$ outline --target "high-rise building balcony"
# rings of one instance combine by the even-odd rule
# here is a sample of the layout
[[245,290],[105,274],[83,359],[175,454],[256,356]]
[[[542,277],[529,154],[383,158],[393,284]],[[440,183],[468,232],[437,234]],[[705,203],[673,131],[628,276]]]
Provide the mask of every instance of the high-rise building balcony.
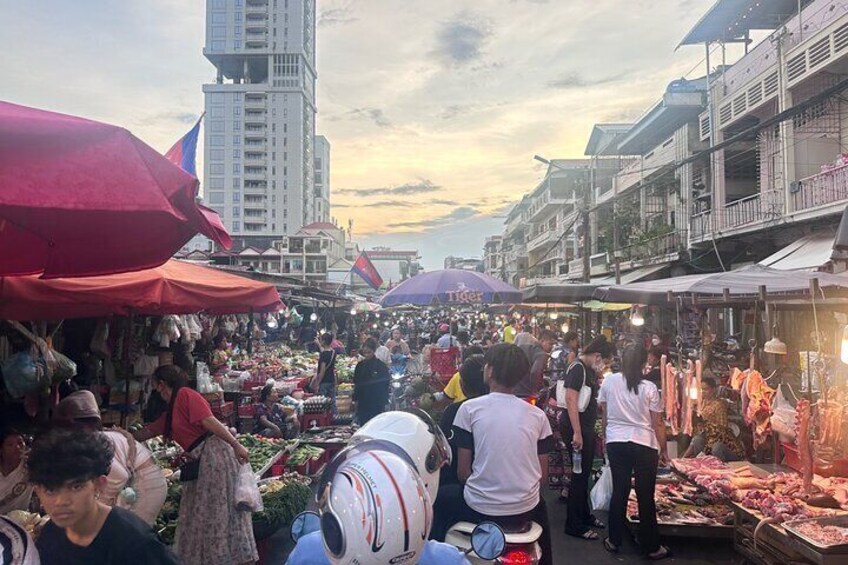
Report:
[[254,93],[250,93],[245,96],[245,111],[254,110],[266,110],[266,98],[264,94],[260,95]]
[[245,23],[245,28],[247,39],[258,38],[267,39],[268,23],[268,19],[247,19]]
[[259,6],[263,6],[267,8],[268,4],[268,0],[246,0],[246,4],[248,7]]
[[793,211],[798,212],[817,208],[836,203],[844,203],[848,198],[848,165],[840,165],[830,170],[819,173],[803,179],[793,184],[792,195]]
[[245,210],[249,209],[253,209],[264,210],[266,206],[265,199],[261,198],[257,199],[258,198],[245,198],[243,205]]
[[246,109],[244,121],[245,121],[245,124],[259,124],[264,125],[266,121],[266,113],[264,110]]

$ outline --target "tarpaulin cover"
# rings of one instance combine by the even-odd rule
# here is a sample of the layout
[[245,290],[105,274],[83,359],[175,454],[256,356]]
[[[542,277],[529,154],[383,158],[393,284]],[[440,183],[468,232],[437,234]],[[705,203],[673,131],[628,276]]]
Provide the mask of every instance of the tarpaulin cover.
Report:
[[384,295],[380,301],[383,307],[405,304],[440,306],[445,305],[513,303],[522,302],[522,292],[504,282],[479,272],[454,269],[447,269],[420,274],[405,281]]
[[814,278],[818,279],[820,285],[826,296],[843,295],[848,294],[848,277],[824,273],[801,271],[783,271],[758,265],[754,265],[739,270],[719,273],[692,275],[599,288],[595,292],[595,299],[611,302],[626,302],[638,304],[662,304],[667,302],[667,295],[669,291],[676,296],[681,295],[695,295],[714,298],[722,296],[726,288],[731,298],[754,296],[758,294],[760,285],[764,285],[770,295],[788,294],[795,295],[809,292],[810,281]]
[[281,306],[279,294],[273,285],[259,282],[211,268],[174,260],[170,260],[160,267],[136,272],[102,276],[46,280],[31,276],[0,278],[0,318],[19,320],[47,320],[129,314],[148,315],[183,314],[202,312],[220,314],[275,311]]
[[197,233],[202,233],[225,247],[231,247],[231,240],[217,213],[196,203],[198,180],[122,128],[77,117],[0,102],[0,276],[38,274],[46,278],[103,275],[152,268],[163,264]]

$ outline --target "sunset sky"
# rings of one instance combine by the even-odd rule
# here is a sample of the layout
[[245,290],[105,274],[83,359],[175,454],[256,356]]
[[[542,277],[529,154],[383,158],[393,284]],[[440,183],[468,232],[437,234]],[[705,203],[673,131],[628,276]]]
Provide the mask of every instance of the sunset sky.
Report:
[[[658,98],[670,80],[703,75],[703,47],[674,49],[687,30],[706,12],[711,0],[318,0],[318,133],[326,135],[332,146],[332,213],[343,227],[353,217],[355,238],[364,244],[420,249],[426,268],[439,268],[445,255],[481,256],[484,237],[501,232],[504,211],[540,180],[544,167],[531,159],[537,153],[550,158],[581,157],[593,123],[634,120]],[[214,81],[214,67],[203,58],[205,2],[201,0],[43,0],[36,2],[0,0],[0,42],[1,99],[123,125],[162,152],[184,134],[203,109],[202,83]]]

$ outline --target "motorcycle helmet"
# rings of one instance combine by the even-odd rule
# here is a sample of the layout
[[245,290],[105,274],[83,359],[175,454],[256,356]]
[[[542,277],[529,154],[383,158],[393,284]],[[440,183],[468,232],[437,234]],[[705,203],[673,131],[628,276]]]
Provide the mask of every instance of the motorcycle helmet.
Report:
[[408,456],[394,444],[384,441],[372,440],[353,445],[340,452],[324,471],[316,493],[325,552],[332,565],[358,565],[413,564],[418,562],[424,549],[432,523],[432,503],[425,486]]
[[371,419],[353,435],[351,441],[356,442],[372,439],[388,441],[400,447],[412,460],[415,468],[423,479],[432,501],[435,501],[438,492],[441,467],[451,464],[451,448],[441,429],[425,411],[413,408],[408,410],[385,412]]

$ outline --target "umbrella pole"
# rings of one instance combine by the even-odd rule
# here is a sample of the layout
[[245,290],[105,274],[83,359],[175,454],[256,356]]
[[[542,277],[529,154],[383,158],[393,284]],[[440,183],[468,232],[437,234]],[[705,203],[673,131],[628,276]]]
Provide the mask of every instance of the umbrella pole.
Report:
[[253,339],[254,317],[254,311],[251,307],[249,314],[248,330],[247,347],[248,354],[253,354]]
[[121,427],[126,428],[129,410],[130,388],[130,381],[132,369],[130,359],[130,346],[132,339],[132,332],[134,320],[134,313],[131,308],[127,319],[126,334],[124,338],[123,364],[125,384],[124,389],[124,405],[121,414]]

